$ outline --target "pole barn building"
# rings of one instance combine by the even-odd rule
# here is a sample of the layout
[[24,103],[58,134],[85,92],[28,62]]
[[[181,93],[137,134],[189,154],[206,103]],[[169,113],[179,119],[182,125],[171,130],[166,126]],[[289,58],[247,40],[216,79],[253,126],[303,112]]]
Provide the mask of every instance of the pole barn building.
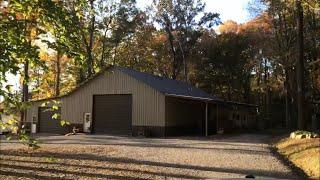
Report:
[[[254,126],[256,110],[255,106],[237,103],[228,103],[212,96],[201,90],[186,83],[170,79],[136,71],[131,69],[119,67],[110,67],[105,71],[98,74],[80,85],[68,94],[58,97],[35,101],[32,102],[32,107],[27,110],[26,124],[35,124],[37,132],[54,133],[62,134],[68,132],[71,128],[76,127],[81,131],[91,133],[97,133],[121,135],[133,135],[156,136],[160,137],[182,135],[207,135],[216,133],[220,129],[226,130],[246,126]],[[42,104],[51,100],[55,100],[60,102],[60,107],[54,111],[48,109],[50,107],[43,107]],[[70,122],[70,125],[62,127],[59,121],[51,117],[56,113],[61,114],[61,119]]]

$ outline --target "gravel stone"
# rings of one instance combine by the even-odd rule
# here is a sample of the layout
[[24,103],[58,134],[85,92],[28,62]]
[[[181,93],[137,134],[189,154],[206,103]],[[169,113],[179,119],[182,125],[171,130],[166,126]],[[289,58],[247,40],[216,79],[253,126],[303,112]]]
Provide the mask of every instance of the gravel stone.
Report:
[[64,136],[42,135],[38,137],[43,143],[40,149],[33,151],[20,144],[15,143],[2,140],[0,144],[0,179],[118,179],[201,179],[244,178],[249,174],[261,179],[300,179],[290,168],[286,166],[272,154],[267,143],[270,137],[266,135],[252,134],[241,134],[239,135],[219,135],[208,137],[185,137],[161,139],[159,138],[140,138],[100,135],[86,135]]

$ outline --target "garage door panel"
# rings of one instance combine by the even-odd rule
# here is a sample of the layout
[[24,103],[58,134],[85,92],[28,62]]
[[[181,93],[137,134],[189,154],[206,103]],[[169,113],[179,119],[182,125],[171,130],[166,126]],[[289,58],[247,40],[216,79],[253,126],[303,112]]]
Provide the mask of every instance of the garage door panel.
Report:
[[94,95],[94,130],[96,133],[117,134],[122,134],[127,135],[131,134],[132,114],[132,95]]
[[61,114],[61,110],[52,111],[49,107],[39,107],[39,132],[46,133],[48,133],[63,134],[67,132],[66,128],[61,126],[60,121],[61,120],[53,119],[52,116],[56,113],[57,113]]

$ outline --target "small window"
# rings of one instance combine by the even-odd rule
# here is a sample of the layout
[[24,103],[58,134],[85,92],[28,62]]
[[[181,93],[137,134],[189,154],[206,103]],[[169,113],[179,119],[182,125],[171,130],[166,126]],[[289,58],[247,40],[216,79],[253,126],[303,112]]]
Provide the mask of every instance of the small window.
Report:
[[34,116],[32,118],[32,123],[36,123],[37,122],[37,118],[38,117]]
[[90,118],[91,114],[89,113],[85,113],[85,121],[86,123],[90,122],[90,120],[91,116]]

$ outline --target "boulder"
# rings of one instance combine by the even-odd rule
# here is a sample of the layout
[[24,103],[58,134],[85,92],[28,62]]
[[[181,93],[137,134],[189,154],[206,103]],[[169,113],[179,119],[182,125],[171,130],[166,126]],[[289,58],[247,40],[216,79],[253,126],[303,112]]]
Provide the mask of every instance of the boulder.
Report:
[[306,134],[306,138],[308,139],[312,138],[312,134],[311,133],[307,133],[309,134]]
[[302,139],[306,138],[306,134],[299,134],[295,136],[295,139]]
[[319,134],[306,131],[297,131],[290,133],[290,138],[293,139],[300,139],[309,138],[307,139],[314,138],[320,138],[320,135]]
[[290,137],[291,139],[295,139],[296,138],[296,134],[297,133],[294,132],[290,133]]

